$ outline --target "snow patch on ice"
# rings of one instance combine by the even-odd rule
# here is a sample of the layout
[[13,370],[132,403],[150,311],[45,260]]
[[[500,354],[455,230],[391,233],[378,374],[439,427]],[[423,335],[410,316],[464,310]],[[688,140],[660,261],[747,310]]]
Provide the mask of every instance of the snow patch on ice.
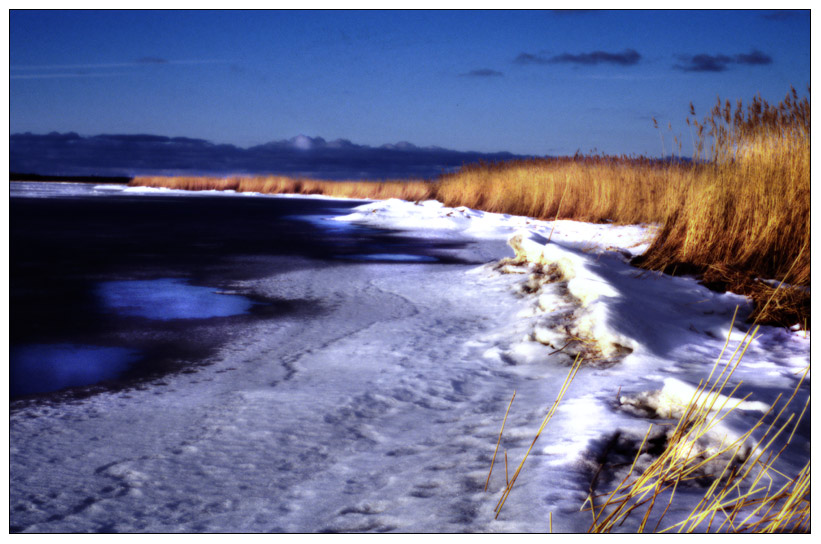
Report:
[[636,395],[625,395],[620,397],[620,405],[629,411],[652,417],[672,419],[681,417],[685,412],[691,400],[696,399],[706,407],[711,407],[713,412],[731,408],[746,411],[754,411],[765,412],[771,407],[767,404],[759,401],[746,401],[715,393],[709,394],[705,391],[696,398],[697,388],[690,384],[675,378],[666,378],[664,382],[663,388],[655,391],[640,393]]
[[551,235],[553,240],[580,247],[595,247],[607,252],[608,248],[622,255],[639,255],[648,247],[654,227],[646,225],[612,226],[614,225],[581,223],[574,221],[545,221],[527,217],[487,212],[464,207],[446,207],[440,201],[430,200],[416,203],[397,199],[388,199],[357,206],[350,214],[333,218],[337,221],[348,222],[385,229],[414,230],[416,236],[424,236],[426,232],[437,231],[439,236],[448,233],[472,238],[505,240],[519,230],[527,229],[544,237]]

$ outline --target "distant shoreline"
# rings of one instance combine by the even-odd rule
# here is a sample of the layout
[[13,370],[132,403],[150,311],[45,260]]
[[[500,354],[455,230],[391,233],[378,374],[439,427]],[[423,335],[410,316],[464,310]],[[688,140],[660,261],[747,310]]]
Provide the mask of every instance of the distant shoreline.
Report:
[[108,176],[73,176],[51,175],[45,175],[26,173],[22,173],[10,172],[10,181],[47,182],[67,182],[84,183],[107,184],[128,184],[133,179],[130,177]]

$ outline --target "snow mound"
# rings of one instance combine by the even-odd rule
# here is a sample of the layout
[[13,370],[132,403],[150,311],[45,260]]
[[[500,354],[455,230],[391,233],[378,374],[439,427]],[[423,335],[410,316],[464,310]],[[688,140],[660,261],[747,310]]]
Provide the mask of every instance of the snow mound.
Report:
[[[664,382],[663,389],[631,395],[621,396],[619,400],[622,407],[653,417],[672,419],[681,417],[696,394],[697,388],[692,385],[675,378],[666,378]],[[705,406],[710,406],[714,412],[724,409],[736,409],[746,411],[756,411],[765,412],[771,407],[764,402],[740,400],[715,393],[709,395],[705,392],[699,397],[699,401]]]
[[[513,249],[518,260],[539,264],[557,272],[559,280],[565,282],[568,293],[579,302],[580,309],[576,317],[576,322],[571,331],[576,336],[595,341],[597,350],[605,357],[611,357],[627,349],[631,351],[638,347],[638,342],[611,326],[614,314],[612,305],[622,297],[619,291],[605,278],[593,271],[592,257],[583,253],[563,247],[532,231],[522,230],[511,236],[508,243]],[[538,306],[545,308],[549,307],[549,302],[540,298]],[[550,336],[543,330],[537,331],[540,337]]]
[[333,218],[335,221],[350,222],[372,226],[381,226],[389,224],[394,228],[405,229],[425,229],[464,230],[471,216],[468,212],[448,208],[443,214],[444,205],[440,202],[432,200],[417,203],[396,199],[390,199],[367,204],[357,207],[352,214]]
[[356,207],[352,213],[344,216],[334,217],[336,221],[349,222],[373,227],[397,230],[437,231],[456,233],[484,239],[506,239],[513,231],[524,228],[544,230],[552,228],[550,223],[526,217],[480,211],[462,206],[453,208],[445,206],[442,202],[432,200],[413,202],[393,198],[373,202]]

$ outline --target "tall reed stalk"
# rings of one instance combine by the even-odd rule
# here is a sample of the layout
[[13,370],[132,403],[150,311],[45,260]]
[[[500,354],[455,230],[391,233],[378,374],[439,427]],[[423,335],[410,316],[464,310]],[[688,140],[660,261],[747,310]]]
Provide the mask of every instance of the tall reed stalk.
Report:
[[[691,125],[697,130],[697,153],[705,155],[692,166],[688,183],[674,185],[672,197],[677,203],[665,221],[659,233],[641,261],[642,266],[652,269],[694,268],[704,272],[707,281],[722,281],[734,290],[766,300],[775,288],[758,282],[757,278],[774,279],[795,286],[810,287],[810,104],[808,98],[800,99],[794,88],[780,104],[772,105],[756,96],[746,108],[739,100],[734,109],[729,101],[719,101],[702,122],[693,121]],[[778,294],[778,301],[774,308],[797,305],[785,325],[809,317],[809,296],[802,290],[783,289]]]

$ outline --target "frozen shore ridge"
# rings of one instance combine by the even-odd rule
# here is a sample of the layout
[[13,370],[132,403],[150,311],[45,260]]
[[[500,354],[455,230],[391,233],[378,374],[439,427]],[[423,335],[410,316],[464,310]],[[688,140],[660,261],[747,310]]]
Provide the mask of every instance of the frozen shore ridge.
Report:
[[[103,392],[80,401],[13,406],[10,421],[10,524],[13,532],[548,532],[584,532],[591,525],[590,498],[611,491],[626,476],[643,443],[660,444],[726,346],[724,361],[744,339],[749,302],[741,295],[711,292],[692,278],[664,276],[630,267],[630,258],[646,250],[653,227],[540,221],[424,202],[389,200],[362,205],[353,214],[327,220],[335,229],[350,224],[400,230],[403,236],[449,238],[467,244],[452,251],[482,265],[417,262],[342,262],[332,267],[305,267],[232,286],[237,290],[274,298],[316,301],[311,316],[259,322],[238,334],[202,367],[124,391]],[[743,435],[778,401],[776,413],[807,374],[788,410],[800,413],[810,395],[810,340],[808,332],[762,326],[724,392],[735,390],[732,411],[697,444],[706,459],[721,442]],[[512,473],[527,450],[575,360],[582,366],[531,453],[498,518],[494,509],[506,485],[504,453]],[[786,475],[796,475],[811,456],[809,408],[774,468]],[[664,527],[685,518],[706,492],[712,467],[706,462],[703,478],[681,484],[665,518]],[[484,489],[505,411],[515,390],[492,476]],[[659,448],[645,447],[636,464],[639,471],[651,463]],[[636,531],[641,515],[617,529]],[[775,450],[787,441],[788,428]]]

